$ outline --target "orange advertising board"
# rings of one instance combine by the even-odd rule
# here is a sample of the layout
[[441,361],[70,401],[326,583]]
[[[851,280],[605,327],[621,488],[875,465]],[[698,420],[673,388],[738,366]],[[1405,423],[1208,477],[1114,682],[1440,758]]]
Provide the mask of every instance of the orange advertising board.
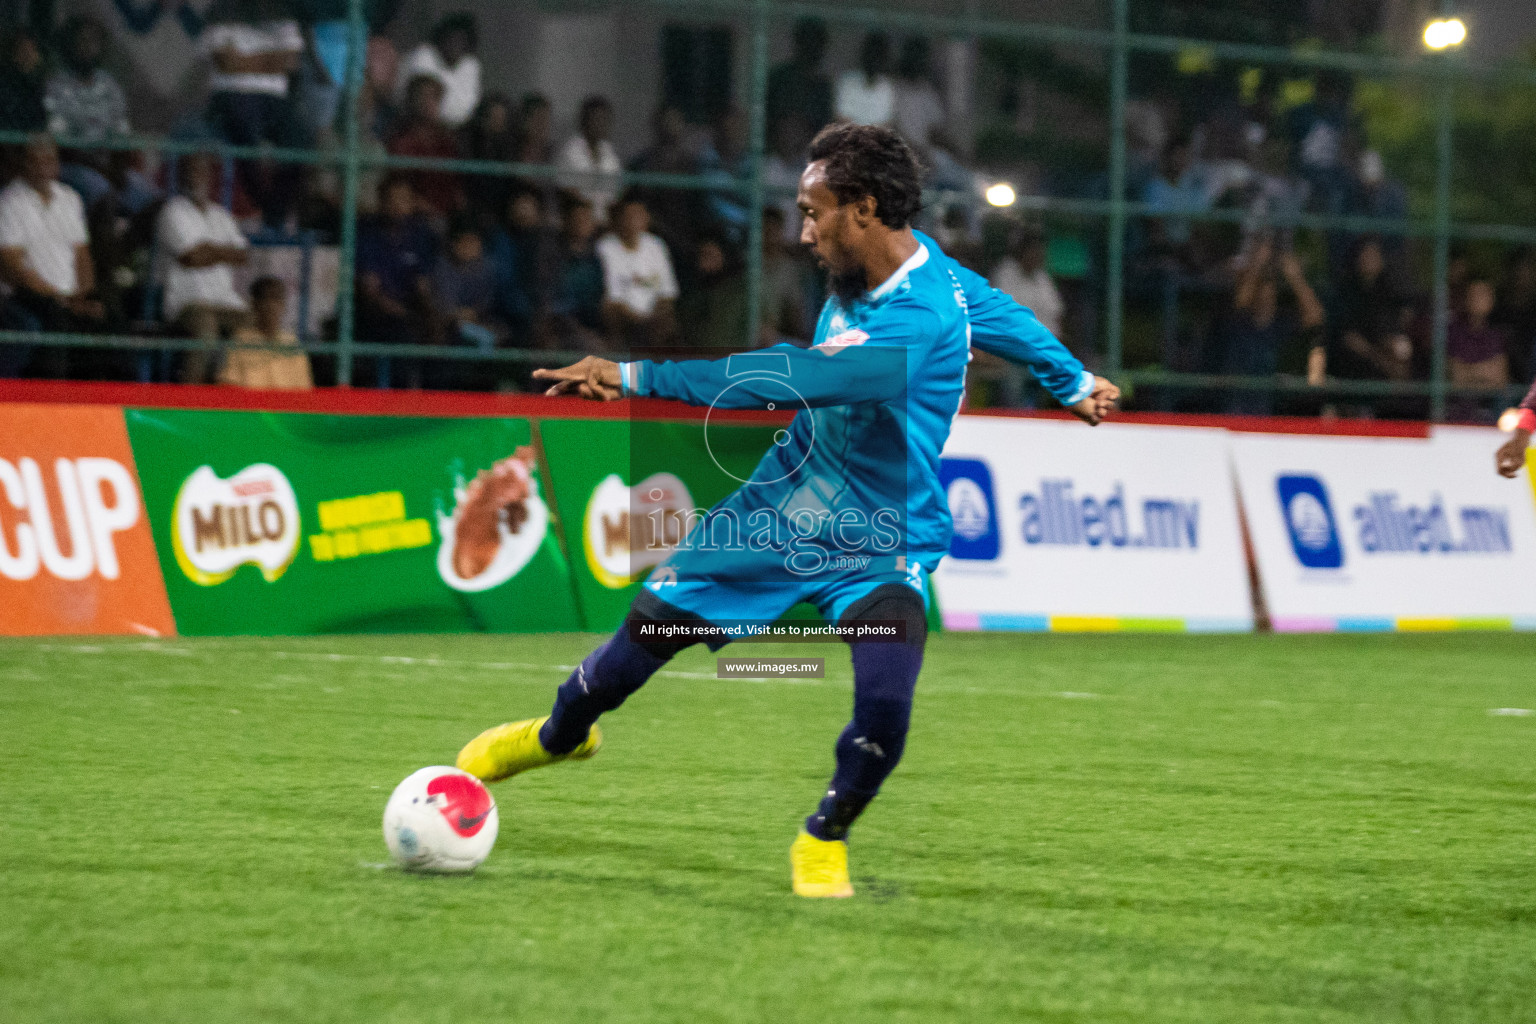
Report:
[[0,404],[0,635],[87,634],[173,635],[175,627],[150,529],[121,408],[112,406]]

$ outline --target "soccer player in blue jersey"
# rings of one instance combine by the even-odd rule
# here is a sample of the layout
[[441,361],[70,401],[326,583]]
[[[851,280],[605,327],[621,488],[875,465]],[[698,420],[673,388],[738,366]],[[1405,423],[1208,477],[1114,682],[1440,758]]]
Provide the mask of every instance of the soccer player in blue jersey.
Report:
[[[837,123],[814,139],[797,198],[805,219],[801,237],[827,268],[832,287],[811,348],[781,345],[713,360],[613,362],[591,356],[565,369],[536,371],[552,394],[573,393],[597,400],[646,395],[723,408],[794,409],[796,414],[745,484],[694,523],[680,544],[650,576],[620,630],[560,685],[551,715],[491,728],[460,751],[457,766],[489,782],[556,761],[591,757],[602,742],[596,719],[617,707],[680,650],[701,641],[716,651],[736,635],[730,630],[773,621],[803,600],[848,632],[854,675],[854,716],[837,741],[832,781],[791,847],[792,891],[808,897],[851,897],[846,840],[850,827],[902,757],[926,637],[927,579],[949,547],[951,522],[939,471],[941,451],[961,402],[971,346],[1023,363],[1062,404],[1091,425],[1102,421],[1120,397],[1115,385],[1091,373],[1025,309],[943,254],[932,240],[909,227],[920,203],[919,169],[909,146],[890,129]],[[658,625],[698,627],[667,637]]]

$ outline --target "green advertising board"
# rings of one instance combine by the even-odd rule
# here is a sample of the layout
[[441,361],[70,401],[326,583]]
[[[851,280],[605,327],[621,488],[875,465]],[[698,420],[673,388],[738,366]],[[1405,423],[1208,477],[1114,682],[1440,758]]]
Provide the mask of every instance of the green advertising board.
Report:
[[773,442],[777,425],[706,424],[699,422],[540,419],[540,440],[553,477],[555,502],[563,522],[577,592],[589,629],[616,629],[647,575],[664,556],[666,550],[642,543],[641,519],[668,524],[684,521],[676,514],[686,509],[708,509],[741,485]]
[[570,577],[533,450],[528,419],[436,419],[241,412],[128,409],[125,413],[153,533],[178,631],[188,635],[350,632],[548,631],[582,629]]

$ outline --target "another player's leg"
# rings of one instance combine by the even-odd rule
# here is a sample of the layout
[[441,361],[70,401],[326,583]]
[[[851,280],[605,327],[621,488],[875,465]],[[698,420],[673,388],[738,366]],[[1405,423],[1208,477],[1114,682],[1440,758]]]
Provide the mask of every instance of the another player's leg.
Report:
[[456,760],[457,767],[487,782],[497,781],[530,769],[568,759],[583,760],[596,754],[603,740],[596,722],[599,716],[618,707],[688,642],[638,643],[631,637],[630,622],[638,614],[632,610],[626,622],[605,644],[590,654],[558,689],[551,715],[497,726],[481,734],[464,747]]
[[844,897],[853,895],[847,864],[847,835],[852,824],[873,799],[902,756],[926,637],[926,616],[921,597],[908,587],[888,584],[860,603],[841,621],[902,621],[907,632],[904,642],[858,641],[851,643],[854,677],[854,715],[836,743],[836,769],[825,795],[791,848],[793,888],[798,895],[813,897]]

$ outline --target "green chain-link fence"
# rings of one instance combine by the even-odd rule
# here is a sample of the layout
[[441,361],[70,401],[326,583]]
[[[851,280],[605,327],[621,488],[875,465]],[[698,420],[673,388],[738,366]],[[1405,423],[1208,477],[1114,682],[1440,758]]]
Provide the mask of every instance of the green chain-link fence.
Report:
[[[1453,220],[1452,174],[1455,91],[1465,83],[1493,89],[1536,88],[1536,69],[1476,66],[1452,51],[1399,56],[1202,40],[1133,32],[1129,28],[1129,0],[1110,0],[1110,28],[1098,29],[977,17],[773,0],[645,0],[645,6],[689,16],[726,18],[746,23],[750,39],[750,172],[725,186],[719,177],[625,172],[623,184],[712,192],[733,186],[748,204],[746,344],[752,345],[761,307],[762,229],[769,39],[774,27],[809,16],[834,25],[953,38],[1006,41],[1099,51],[1108,57],[1109,135],[1106,198],[1092,199],[1020,195],[1015,210],[1104,221],[1098,349],[1101,371],[1125,384],[1177,390],[1244,390],[1368,399],[1400,396],[1427,399],[1432,418],[1442,420],[1450,397],[1507,398],[1517,387],[1451,387],[1446,375],[1450,301],[1448,278],[1452,241],[1468,239],[1536,246],[1536,227]],[[1299,374],[1251,377],[1126,368],[1124,338],[1127,227],[1133,218],[1240,224],[1251,219],[1247,210],[1165,211],[1126,198],[1128,170],[1126,116],[1132,57],[1139,54],[1172,57],[1194,51],[1213,61],[1307,72],[1333,71],[1422,83],[1435,95],[1434,189],[1432,215],[1399,219],[1311,214],[1274,215],[1273,227],[1426,239],[1433,243],[1432,359],[1428,380],[1331,380],[1318,387]],[[335,357],[338,384],[351,385],[358,357],[396,356],[554,364],[581,354],[510,347],[487,353],[464,347],[387,344],[356,339],[354,286],[358,187],[363,172],[374,169],[425,170],[537,180],[570,175],[552,166],[396,157],[361,150],[358,104],[368,32],[362,0],[351,0],[349,62],[343,113],[343,146],[332,151],[255,148],[126,137],[80,148],[154,150],[167,154],[214,152],[231,159],[263,159],[339,168],[343,184],[336,341],[304,343],[307,353]],[[0,341],[146,351],[227,348],[229,344],[162,337],[0,331]],[[0,143],[23,143],[21,133],[0,133]],[[1454,14],[1452,0],[1439,0],[1442,15]],[[598,10],[602,3],[573,5]]]

